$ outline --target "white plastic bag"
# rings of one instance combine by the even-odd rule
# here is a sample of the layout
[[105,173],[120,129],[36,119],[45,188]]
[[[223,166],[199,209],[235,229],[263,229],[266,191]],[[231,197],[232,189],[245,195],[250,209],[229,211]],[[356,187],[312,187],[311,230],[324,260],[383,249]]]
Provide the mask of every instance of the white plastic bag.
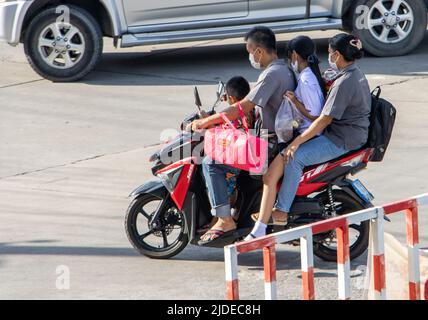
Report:
[[292,140],[294,135],[293,133],[300,125],[302,121],[302,117],[300,116],[298,112],[288,99],[285,98],[282,103],[276,117],[275,126],[275,130],[278,137],[278,141],[281,143],[288,142]]

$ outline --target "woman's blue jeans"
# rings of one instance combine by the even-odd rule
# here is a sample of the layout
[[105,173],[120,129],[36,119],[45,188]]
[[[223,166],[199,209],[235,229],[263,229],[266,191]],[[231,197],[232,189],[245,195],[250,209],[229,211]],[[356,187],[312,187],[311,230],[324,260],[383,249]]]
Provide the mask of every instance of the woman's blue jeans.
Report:
[[291,207],[298,189],[302,176],[304,168],[312,165],[324,163],[339,157],[347,153],[352,150],[346,150],[337,146],[327,138],[322,135],[301,145],[296,152],[293,159],[290,159],[289,163],[285,165],[284,179],[278,195],[278,199],[275,208],[280,211],[287,213],[289,213]]

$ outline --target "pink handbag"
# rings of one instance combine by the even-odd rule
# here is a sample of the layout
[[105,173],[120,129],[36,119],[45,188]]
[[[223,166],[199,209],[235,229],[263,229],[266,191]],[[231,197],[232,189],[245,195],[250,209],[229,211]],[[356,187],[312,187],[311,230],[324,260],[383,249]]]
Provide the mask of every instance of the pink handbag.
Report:
[[265,168],[267,158],[268,142],[263,139],[250,134],[243,110],[238,102],[238,106],[244,127],[245,132],[236,128],[223,112],[220,114],[225,123],[223,126],[218,126],[207,130],[205,135],[204,146],[204,150],[206,155],[218,163],[230,166],[241,170],[248,171],[254,174],[262,175]]

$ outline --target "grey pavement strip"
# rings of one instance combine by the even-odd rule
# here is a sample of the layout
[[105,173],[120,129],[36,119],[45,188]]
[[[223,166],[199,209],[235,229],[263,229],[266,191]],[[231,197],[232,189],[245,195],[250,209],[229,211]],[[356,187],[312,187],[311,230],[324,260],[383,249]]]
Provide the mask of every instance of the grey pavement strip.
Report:
[[8,85],[2,86],[0,86],[0,89],[3,89],[13,87],[29,84],[35,83],[38,82],[45,81],[47,80],[41,78],[39,79],[28,81],[21,82]]

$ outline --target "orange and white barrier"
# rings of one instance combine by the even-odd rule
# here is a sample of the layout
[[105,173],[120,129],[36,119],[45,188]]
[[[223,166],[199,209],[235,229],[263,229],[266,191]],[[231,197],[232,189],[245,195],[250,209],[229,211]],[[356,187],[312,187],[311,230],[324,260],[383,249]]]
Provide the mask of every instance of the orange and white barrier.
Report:
[[428,279],[425,284],[424,293],[424,299],[427,300],[428,300]]
[[[395,300],[405,300],[409,298],[410,294],[410,287],[408,279],[409,270],[408,269],[408,247],[402,243],[395,237],[392,234],[385,232],[384,236],[385,258],[385,267],[387,271],[385,280],[387,284],[386,293],[388,299]],[[364,299],[375,299],[373,265],[372,261],[368,261],[366,272],[365,286]],[[421,282],[420,287],[421,292],[427,295],[428,293],[424,288],[424,284],[428,278],[428,257],[425,252],[426,250],[421,249],[420,252],[419,262],[420,270],[420,278]],[[369,246],[369,253],[373,249]]]
[[297,228],[273,234],[246,242],[242,242],[225,247],[225,259],[227,290],[227,299],[232,300],[239,300],[238,262],[237,255],[253,251],[263,249],[263,254],[265,282],[265,299],[277,299],[276,268],[275,248],[278,244],[300,239],[301,249],[301,260],[303,295],[304,300],[311,300],[315,298],[313,263],[313,236],[327,231],[336,230],[337,240],[338,286],[339,299],[351,299],[349,243],[349,225],[355,224],[370,220],[371,262],[373,267],[375,299],[386,299],[384,240],[384,216],[406,210],[408,258],[408,272],[409,300],[421,300],[420,283],[419,248],[418,215],[418,206],[428,204],[428,193],[407,200],[389,204],[381,207],[375,207]]

